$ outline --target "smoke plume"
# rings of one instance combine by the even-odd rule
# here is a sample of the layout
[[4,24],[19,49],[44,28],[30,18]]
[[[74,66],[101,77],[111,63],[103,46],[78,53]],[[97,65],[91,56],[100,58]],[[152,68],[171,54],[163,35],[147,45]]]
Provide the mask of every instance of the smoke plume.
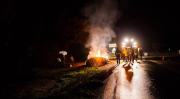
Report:
[[116,0],[101,0],[101,2],[96,2],[90,5],[85,8],[85,15],[89,18],[90,26],[90,37],[88,43],[87,45],[86,43],[86,47],[91,47],[91,51],[90,54],[94,54],[95,55],[99,49],[102,52],[104,52],[107,46],[107,45],[111,40],[111,39],[116,37],[116,35],[112,28],[114,27],[114,24],[116,20],[117,8],[118,6]]

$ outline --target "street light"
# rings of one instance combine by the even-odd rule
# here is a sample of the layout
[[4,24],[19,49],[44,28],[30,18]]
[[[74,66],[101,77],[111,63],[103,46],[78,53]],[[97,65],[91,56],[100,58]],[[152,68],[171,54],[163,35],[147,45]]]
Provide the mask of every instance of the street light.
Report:
[[125,42],[128,42],[128,39],[126,37]]
[[135,40],[131,39],[131,43],[132,42]]

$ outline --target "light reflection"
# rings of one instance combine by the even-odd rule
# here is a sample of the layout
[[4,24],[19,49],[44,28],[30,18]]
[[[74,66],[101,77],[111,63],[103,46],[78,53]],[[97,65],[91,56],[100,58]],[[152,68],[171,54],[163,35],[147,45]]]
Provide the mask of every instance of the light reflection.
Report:
[[127,68],[128,64],[121,63],[121,65],[116,68],[113,72],[114,73],[110,76],[110,80],[108,82],[104,96],[104,99],[152,99],[154,98],[150,93],[149,89],[151,84],[151,82],[148,77],[147,73],[144,68],[141,67],[142,64],[136,63],[133,64],[133,69],[126,69],[128,70],[124,69]]
[[[133,64],[133,69],[130,69],[129,67],[125,67],[129,65],[127,64],[126,63],[124,69],[122,65],[121,72],[121,82],[120,93],[119,91],[120,95],[120,99],[152,99],[152,95],[151,97],[149,90],[150,85],[150,81],[145,70],[143,69],[145,68],[140,68],[140,64],[136,63]],[[125,69],[127,68],[127,70]]]

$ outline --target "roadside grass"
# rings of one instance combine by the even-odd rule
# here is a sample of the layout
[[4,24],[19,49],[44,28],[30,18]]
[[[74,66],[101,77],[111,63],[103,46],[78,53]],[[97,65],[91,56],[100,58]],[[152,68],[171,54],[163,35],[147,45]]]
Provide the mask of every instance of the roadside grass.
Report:
[[44,79],[42,78],[47,79],[54,79],[58,76],[64,74],[68,72],[74,71],[78,71],[83,70],[89,67],[84,67],[82,66],[86,63],[83,62],[79,63],[77,62],[73,62],[75,63],[66,63],[66,65],[70,66],[68,65],[73,64],[73,67],[69,68],[51,68],[53,69],[45,68],[42,69],[42,68],[38,70],[37,71],[37,77],[41,79]]
[[87,79],[89,80],[84,80],[77,83],[72,84],[74,85],[68,86],[68,88],[66,90],[62,91],[59,92],[55,94],[55,93],[52,94],[49,98],[49,99],[53,98],[54,99],[60,99],[58,98],[65,99],[86,99],[93,98],[97,97],[98,94],[97,94],[95,90],[96,90],[102,86],[104,85],[103,81],[101,81],[97,79]]
[[57,76],[63,74],[63,70],[61,69],[56,69],[50,70],[46,69],[43,69],[39,70],[37,74],[39,78],[43,79],[41,78],[49,79],[53,79]]
[[[40,88],[33,88],[27,92],[27,93],[26,97],[30,99],[68,99],[78,99],[93,98],[97,96],[97,94],[93,91],[104,85],[103,80],[97,78],[97,75],[102,74],[102,70],[98,68],[85,68],[87,69],[82,69],[74,71],[63,72],[60,70],[50,70],[48,73],[43,71],[40,73],[44,76],[40,75],[43,77],[53,79],[57,82],[54,85],[54,86],[47,90],[43,90]],[[46,73],[47,74],[44,74],[42,73]]]
[[105,84],[101,81],[97,80],[85,80],[87,81],[82,81],[78,83],[73,84],[72,86],[68,86],[68,88],[66,90],[57,92],[50,95],[52,96],[48,97],[48,99],[82,99],[95,98],[97,95],[94,90],[95,90],[104,85]]
[[[87,80],[81,83],[76,84],[76,85],[72,91],[69,91],[69,93],[63,96],[65,97],[62,98],[67,99],[69,98],[70,99],[74,98],[72,99],[85,99],[92,98],[96,98],[98,95],[95,90],[96,90],[102,86],[104,85],[103,81],[101,81],[97,79],[92,79],[90,80],[91,79]],[[68,95],[69,94],[71,95]]]
[[[57,99],[61,98],[62,99],[97,99],[98,96],[99,98],[100,93],[98,92],[98,88],[99,90],[103,85],[104,87],[104,82],[103,82],[112,72],[112,71],[115,67],[111,68],[110,70],[106,71],[102,71],[101,69],[91,68],[90,68],[86,71],[87,70],[83,71],[79,71],[79,74],[74,73],[74,74],[74,76],[76,79],[76,81],[75,82],[68,85],[65,90],[62,90],[57,93],[59,94],[52,94],[55,96],[48,98],[51,99],[49,98]],[[73,73],[69,73],[70,74],[68,74],[64,74],[69,77],[73,77],[71,76],[68,75],[72,75]]]

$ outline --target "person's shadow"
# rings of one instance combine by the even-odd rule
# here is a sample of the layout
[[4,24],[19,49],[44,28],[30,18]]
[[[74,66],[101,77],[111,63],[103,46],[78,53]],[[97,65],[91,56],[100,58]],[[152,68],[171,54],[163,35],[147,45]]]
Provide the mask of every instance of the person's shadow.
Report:
[[[130,64],[125,64],[123,66],[125,70],[126,78],[130,82],[131,82],[133,76],[133,71],[132,70],[133,70],[132,67],[130,66]],[[131,70],[131,71],[130,71]]]

